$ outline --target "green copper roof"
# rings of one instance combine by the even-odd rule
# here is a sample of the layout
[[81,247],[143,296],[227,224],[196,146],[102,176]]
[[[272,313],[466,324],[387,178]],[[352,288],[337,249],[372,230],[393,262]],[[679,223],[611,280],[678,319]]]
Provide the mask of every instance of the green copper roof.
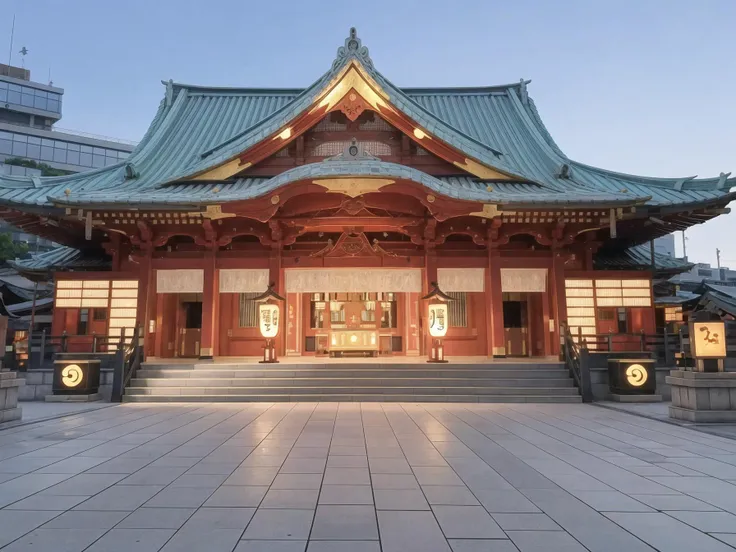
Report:
[[[570,160],[552,140],[527,93],[527,82],[486,88],[420,89],[399,89],[375,69],[366,49],[352,33],[329,71],[308,88],[279,90],[214,88],[167,83],[165,96],[144,138],[125,162],[85,173],[53,178],[0,176],[0,205],[14,206],[23,210],[45,210],[52,205],[80,205],[88,202],[127,203],[156,205],[212,203],[254,197],[299,174],[312,174],[313,167],[270,179],[240,179],[230,183],[216,183],[222,192],[214,194],[214,184],[186,183],[186,177],[213,167],[274,133],[311,105],[315,95],[349,63],[356,61],[383,87],[391,102],[425,129],[473,158],[519,178],[519,184],[495,182],[492,193],[483,192],[487,185],[470,178],[436,178],[413,171],[410,178],[455,197],[508,204],[523,203],[523,196],[533,192],[535,202],[549,201],[553,204],[632,204],[644,202],[652,206],[686,205],[707,202],[724,202],[731,198],[729,190],[736,182],[725,175],[710,179],[641,177],[603,170]],[[381,163],[378,170],[393,171],[392,163]],[[364,168],[352,162],[356,172]]]
[[[629,247],[620,251],[610,252],[599,252],[594,259],[595,268],[601,270],[651,270],[651,252],[649,244]],[[666,274],[670,276],[689,270],[695,264],[664,254],[655,252],[654,258],[656,270],[660,276]]]

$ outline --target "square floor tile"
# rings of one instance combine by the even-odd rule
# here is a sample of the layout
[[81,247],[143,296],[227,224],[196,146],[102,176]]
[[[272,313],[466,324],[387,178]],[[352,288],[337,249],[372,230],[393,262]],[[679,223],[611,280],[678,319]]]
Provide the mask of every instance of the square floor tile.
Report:
[[53,511],[64,511],[72,508],[90,497],[86,496],[75,496],[53,495],[46,495],[42,492],[21,500],[10,505],[4,509],[8,510]]
[[108,530],[117,524],[127,516],[129,512],[95,511],[77,511],[73,510],[66,512],[51,520],[42,527],[45,529],[101,529]]
[[269,540],[241,540],[236,547],[234,552],[305,552],[307,541]]
[[431,506],[444,535],[448,538],[477,538],[482,539],[505,538],[504,533],[482,506]]
[[563,530],[553,520],[546,515],[541,513],[496,513],[491,516],[504,531],[515,530],[527,531],[536,530]]
[[519,549],[509,540],[495,540],[473,539],[447,539],[453,552],[519,552]]
[[176,508],[199,508],[212,494],[215,490],[215,487],[178,487],[168,486],[145,503],[144,506],[149,507]]
[[309,536],[314,514],[314,510],[278,509],[259,509],[243,535],[243,539],[250,540],[306,540]]
[[114,528],[107,533],[84,552],[158,552],[170,538],[174,535],[175,531],[170,529],[124,529]]
[[323,474],[278,474],[270,487],[274,489],[307,489],[318,489],[322,486]]
[[268,489],[266,486],[222,486],[213,493],[205,503],[205,507],[257,507],[265,495]]
[[175,534],[161,550],[161,552],[197,552],[201,551],[212,552],[232,552],[237,544],[242,531],[237,529],[203,529],[196,531],[186,530],[182,529]]
[[61,513],[57,511],[10,511],[6,509],[0,511],[0,547],[7,544],[47,522]]
[[306,474],[310,473],[315,474],[322,474],[325,470],[326,460],[323,458],[287,458],[281,467],[278,473],[287,473]]
[[271,489],[266,494],[259,508],[307,509],[312,510],[316,508],[317,501],[319,494],[319,490],[291,490]]
[[566,532],[558,531],[508,531],[508,536],[518,548],[520,552],[588,552],[586,547],[584,547]]
[[224,481],[223,485],[251,485],[255,486],[262,485],[271,485],[278,473],[278,467],[242,467],[237,469]]
[[321,541],[311,540],[306,552],[380,552],[380,546],[378,541]]
[[97,495],[82,503],[75,507],[76,510],[107,511],[132,511],[139,507],[164,488],[163,486],[153,485],[139,486],[115,485],[103,491]]
[[402,511],[421,510],[429,510],[429,505],[424,495],[421,490],[413,489],[376,489],[374,492],[375,504],[377,510],[398,510]]
[[444,486],[423,485],[422,489],[429,503],[433,505],[479,505],[479,502],[467,487],[462,486],[442,485]]
[[398,474],[376,474],[371,475],[373,489],[401,490],[410,489],[420,490],[420,487],[416,478],[412,475]]
[[368,468],[368,461],[367,457],[363,456],[330,455],[327,460],[327,468]]
[[343,504],[348,505],[366,505],[373,504],[373,495],[371,487],[367,485],[330,485],[326,484],[322,486],[319,498],[319,504],[339,505]]
[[324,477],[324,484],[365,485],[370,485],[371,481],[368,469],[366,468],[339,468],[327,467]]
[[371,506],[345,505],[340,506],[320,505],[317,509],[311,536],[311,540],[378,540],[378,534],[375,509]]
[[432,512],[412,511],[408,512],[392,511],[380,511],[377,513],[380,531],[382,548],[383,552],[452,552]]
[[117,528],[144,529],[172,529],[177,530],[188,520],[195,511],[194,509],[176,508],[147,508],[143,507],[136,510],[118,524]]
[[193,531],[206,531],[212,529],[237,529],[242,532],[251,520],[255,512],[254,508],[199,508],[183,526],[182,530]]
[[432,467],[415,467],[413,470],[418,482],[422,485],[451,485],[466,486],[451,467]]
[[79,528],[72,529],[64,528],[47,529],[41,528],[33,531],[4,548],[3,552],[37,551],[70,552],[80,552],[84,550],[106,532],[106,529]]
[[383,474],[411,474],[413,473],[407,461],[403,458],[386,458],[370,457],[370,471],[374,474],[378,473]]

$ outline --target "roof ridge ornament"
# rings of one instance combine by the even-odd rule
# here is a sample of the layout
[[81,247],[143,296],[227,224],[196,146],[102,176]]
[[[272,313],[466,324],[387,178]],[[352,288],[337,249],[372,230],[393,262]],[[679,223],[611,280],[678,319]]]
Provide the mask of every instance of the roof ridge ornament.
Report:
[[528,103],[528,94],[527,85],[529,81],[526,81],[524,78],[520,79],[520,98],[523,105],[527,105]]
[[344,46],[339,47],[337,51],[337,56],[333,64],[333,69],[336,69],[351,57],[357,59],[368,68],[373,68],[373,63],[370,57],[368,48],[362,45],[362,41],[358,36],[355,26],[350,28],[349,36],[345,39]]

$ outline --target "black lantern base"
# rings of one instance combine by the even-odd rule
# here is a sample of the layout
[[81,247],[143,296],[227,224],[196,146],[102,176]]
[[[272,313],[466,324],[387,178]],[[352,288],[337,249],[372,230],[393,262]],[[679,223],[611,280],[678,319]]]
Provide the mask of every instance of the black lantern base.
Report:
[[54,395],[92,395],[98,392],[100,379],[100,367],[101,361],[96,359],[63,359],[65,360],[54,360],[54,366],[52,390]]
[[445,363],[449,362],[444,358],[444,346],[441,338],[434,338],[430,351],[429,360],[428,358],[427,363]]
[[263,360],[259,361],[259,363],[265,364],[280,363],[276,356],[275,346],[272,339],[267,339],[264,348]]
[[609,388],[612,394],[621,395],[654,395],[656,392],[656,373],[653,359],[649,358],[608,359]]

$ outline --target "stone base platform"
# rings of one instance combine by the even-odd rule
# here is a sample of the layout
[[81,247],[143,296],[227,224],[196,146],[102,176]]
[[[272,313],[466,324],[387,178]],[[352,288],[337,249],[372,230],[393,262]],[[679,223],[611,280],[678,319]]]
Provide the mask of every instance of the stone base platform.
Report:
[[730,372],[701,372],[678,370],[673,370],[670,375],[666,378],[672,389],[672,404],[669,410],[670,417],[675,419],[707,423],[730,422],[736,421],[736,373]]
[[657,394],[635,395],[628,395],[612,394],[612,400],[616,402],[629,403],[647,403],[662,402],[662,396]]
[[92,402],[102,400],[102,396],[99,392],[94,394],[78,395],[47,395],[45,398],[45,402]]
[[7,422],[21,419],[22,413],[22,409],[17,406],[18,402],[18,391],[20,387],[24,385],[24,380],[17,377],[16,372],[4,371],[0,371],[0,422]]

